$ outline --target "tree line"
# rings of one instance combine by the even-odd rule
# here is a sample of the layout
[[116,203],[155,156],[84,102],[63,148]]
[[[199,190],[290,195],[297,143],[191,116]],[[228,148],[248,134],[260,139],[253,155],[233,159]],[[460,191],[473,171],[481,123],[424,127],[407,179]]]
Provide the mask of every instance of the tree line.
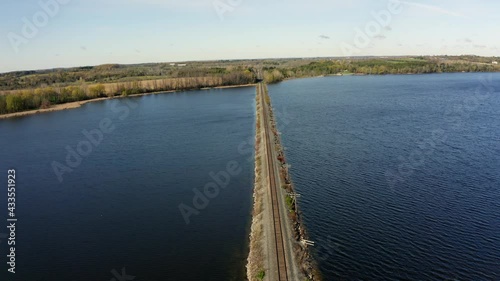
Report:
[[256,78],[253,72],[247,71],[235,71],[228,73],[213,77],[198,77],[174,78],[127,82],[118,83],[96,84],[90,85],[84,82],[77,85],[63,87],[51,86],[15,91],[11,93],[0,95],[0,114],[14,113],[29,110],[49,108],[50,106],[54,105],[87,100],[105,97],[126,96],[138,94],[165,91],[178,91],[196,89],[211,87],[237,85],[255,83]]
[[159,64],[123,65],[112,64],[90,67],[83,67],[64,69],[58,69],[34,71],[20,71],[0,74],[0,91],[42,87],[49,86],[68,86],[84,82],[91,83],[104,83],[127,82],[134,80],[198,77],[208,77],[228,75],[237,72],[253,71],[252,67],[238,66],[218,66],[214,62],[213,67],[207,67],[203,65],[188,65],[183,67],[173,66],[169,64],[163,63]]
[[431,60],[423,58],[406,58],[404,59],[380,59],[346,60],[325,60],[312,62],[308,64],[295,67],[270,67],[264,68],[264,80],[269,83],[279,82],[286,78],[309,77],[325,75],[352,74],[381,75],[390,74],[415,74],[438,73],[463,72],[496,72],[500,71],[500,66],[490,63],[458,62],[444,62],[437,60]]

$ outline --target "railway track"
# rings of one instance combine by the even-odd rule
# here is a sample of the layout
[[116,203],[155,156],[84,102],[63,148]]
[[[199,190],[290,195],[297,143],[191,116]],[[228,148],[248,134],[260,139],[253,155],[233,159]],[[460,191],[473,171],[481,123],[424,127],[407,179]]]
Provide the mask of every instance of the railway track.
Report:
[[269,109],[265,97],[265,85],[261,82],[258,86],[258,90],[262,100],[263,115],[265,128],[266,148],[266,152],[269,171],[269,185],[271,194],[272,208],[272,215],[274,227],[274,234],[276,250],[276,254],[278,269],[278,281],[288,281],[287,262],[286,263],[285,251],[279,204],[278,187],[276,173],[277,169],[275,167],[276,162],[273,155],[274,155],[273,151],[274,143],[271,141],[272,133],[270,129],[271,124],[269,120]]

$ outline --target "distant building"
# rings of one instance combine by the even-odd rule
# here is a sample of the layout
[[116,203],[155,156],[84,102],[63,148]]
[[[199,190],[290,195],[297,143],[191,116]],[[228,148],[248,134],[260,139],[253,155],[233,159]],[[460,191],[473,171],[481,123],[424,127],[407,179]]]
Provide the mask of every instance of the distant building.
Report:
[[175,63],[170,63],[170,66],[175,66],[177,64]]
[[179,64],[176,66],[180,67],[184,67],[188,65],[186,64]]
[[498,62],[497,61],[493,61],[492,64],[494,65],[498,65]]

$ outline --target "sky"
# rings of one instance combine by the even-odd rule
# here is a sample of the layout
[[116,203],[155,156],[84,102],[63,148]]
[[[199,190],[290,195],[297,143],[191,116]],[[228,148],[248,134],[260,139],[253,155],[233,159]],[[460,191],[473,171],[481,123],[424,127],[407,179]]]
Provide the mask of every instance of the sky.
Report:
[[73,0],[18,0],[14,1],[0,1],[0,72],[94,65],[109,63],[127,64],[153,62],[170,62],[202,60],[301,57],[426,55],[453,55],[472,54],[484,56],[500,56],[500,37],[497,30],[500,25],[500,0],[444,0],[440,1],[422,0],[310,0],[304,1],[290,0]]

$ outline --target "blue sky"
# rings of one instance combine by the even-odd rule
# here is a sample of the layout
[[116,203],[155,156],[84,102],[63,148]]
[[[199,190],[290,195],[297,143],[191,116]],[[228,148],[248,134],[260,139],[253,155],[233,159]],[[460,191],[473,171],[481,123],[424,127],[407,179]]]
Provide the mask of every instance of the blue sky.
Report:
[[[418,0],[401,1],[401,13],[393,14],[388,9],[391,0],[310,0],[306,1],[288,0],[183,0],[18,0],[0,2],[0,72],[22,70],[118,63],[167,62],[174,61],[282,57],[345,56],[346,52],[341,46],[358,46],[354,55],[449,55],[472,54],[487,56],[500,56],[500,37],[497,32],[500,25],[500,0],[446,0],[440,1]],[[381,29],[368,36],[368,44],[361,46],[354,43],[359,30],[366,33],[366,27],[375,22]],[[387,25],[383,26],[376,22],[372,14],[384,11],[391,15]],[[49,16],[41,3],[57,3],[58,11]],[[24,36],[25,20],[34,25],[36,32]],[[36,26],[33,19],[37,14],[39,20]],[[215,6],[226,11],[218,13]]]

